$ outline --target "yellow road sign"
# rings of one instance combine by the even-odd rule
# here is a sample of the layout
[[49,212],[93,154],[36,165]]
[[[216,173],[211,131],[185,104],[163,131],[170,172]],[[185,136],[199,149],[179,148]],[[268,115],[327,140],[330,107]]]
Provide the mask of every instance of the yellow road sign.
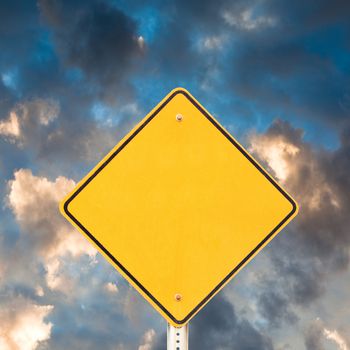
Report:
[[61,203],[61,210],[64,216],[89,239],[121,274],[174,326],[184,325],[259,251],[297,214],[297,204],[231,135],[185,90],[180,88],[172,91],[118,144],[102,160],[76,187]]

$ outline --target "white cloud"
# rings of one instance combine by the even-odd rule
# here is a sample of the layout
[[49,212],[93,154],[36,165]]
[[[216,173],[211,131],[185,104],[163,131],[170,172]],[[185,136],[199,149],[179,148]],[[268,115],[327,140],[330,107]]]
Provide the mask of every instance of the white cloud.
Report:
[[37,132],[40,127],[49,125],[58,115],[60,110],[59,105],[57,102],[51,99],[35,99],[19,103],[10,111],[8,117],[4,120],[0,122],[0,134],[8,138],[12,142],[17,142],[21,146],[27,142]]
[[201,47],[202,49],[211,50],[218,50],[222,48],[226,40],[226,36],[220,35],[222,36],[208,36],[204,38],[200,41]]
[[150,350],[152,349],[153,341],[154,343],[156,333],[154,329],[150,329],[145,332],[145,333],[142,340],[142,344],[138,347],[138,350]]
[[337,346],[339,350],[348,350],[349,348],[346,343],[345,339],[335,330],[332,331],[328,329],[324,328],[323,332],[325,336],[328,340],[332,340]]
[[6,120],[0,121],[0,135],[8,136],[12,138],[18,138],[20,134],[20,128],[17,114],[15,112],[11,112]]
[[273,169],[277,178],[283,182],[287,179],[290,173],[290,159],[295,157],[299,153],[300,149],[298,147],[287,141],[282,137],[269,138],[262,135],[252,135],[250,140],[251,142],[250,151],[256,153],[267,162],[269,166]]
[[52,310],[54,306],[48,305],[37,305],[21,297],[17,297],[6,303],[6,306],[0,309],[0,348],[3,350],[35,350],[41,342],[48,340],[51,334],[52,324],[44,320]]
[[105,284],[105,290],[109,292],[110,293],[116,293],[118,292],[118,288],[116,284],[111,282],[109,282]]
[[44,296],[44,292],[43,288],[39,285],[37,287],[36,285],[35,291],[36,295],[40,297]]
[[[302,198],[302,205],[316,212],[320,207],[324,196],[328,197],[331,205],[336,209],[340,208],[339,200],[335,190],[324,176],[324,172],[316,156],[309,147],[300,140],[296,140],[292,141],[287,135],[266,132],[266,134],[251,134],[249,139],[250,145],[248,150],[267,163],[273,174],[279,182],[286,184],[292,188],[295,186],[300,186],[300,175],[308,168],[308,174],[313,183],[313,187],[307,186],[301,191],[305,194]],[[277,121],[275,125],[282,125],[282,121]],[[296,192],[300,192],[299,188]]]
[[251,31],[269,27],[273,27],[277,22],[276,18],[269,16],[264,16],[262,15],[258,16],[254,14],[254,9],[249,8],[241,11],[233,10],[229,10],[222,12],[222,16],[225,22],[231,26],[244,31]]
[[75,184],[74,181],[60,176],[53,182],[44,177],[38,177],[33,175],[30,169],[20,169],[14,173],[14,180],[9,181],[9,191],[8,198],[10,206],[19,222],[23,224],[38,224],[45,215],[44,211],[53,204],[57,204],[67,192],[73,188]]
[[81,255],[86,254],[93,260],[97,253],[95,248],[62,217],[58,209],[58,203],[64,196],[68,192],[74,187],[75,182],[62,176],[57,177],[53,182],[45,177],[36,176],[28,169],[20,169],[14,173],[14,179],[9,182],[8,204],[20,225],[24,235],[28,238],[32,245],[31,249],[38,252],[39,256],[43,258],[47,271],[47,283],[50,288],[65,291],[69,290],[70,284],[66,277],[61,272],[61,257],[69,254],[74,258],[80,257]]
[[91,244],[74,230],[61,216],[58,209],[58,204],[67,193],[75,186],[75,182],[62,176],[57,177],[53,182],[45,177],[36,176],[28,169],[20,169],[14,173],[14,179],[9,181],[9,187],[8,202],[17,220],[24,229],[28,229],[28,234],[36,235],[38,239],[42,241],[41,244],[45,250],[45,256],[50,257],[70,253],[75,257],[85,253],[94,257],[96,251]]

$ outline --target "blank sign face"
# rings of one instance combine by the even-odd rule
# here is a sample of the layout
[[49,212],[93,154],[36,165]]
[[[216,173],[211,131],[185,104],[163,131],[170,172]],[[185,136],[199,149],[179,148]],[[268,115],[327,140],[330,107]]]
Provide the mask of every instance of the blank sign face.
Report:
[[186,323],[261,249],[297,214],[297,206],[294,201],[217,121],[184,89],[175,89],[120,142],[77,186],[60,204],[63,215],[86,236],[110,262],[172,325],[179,326]]

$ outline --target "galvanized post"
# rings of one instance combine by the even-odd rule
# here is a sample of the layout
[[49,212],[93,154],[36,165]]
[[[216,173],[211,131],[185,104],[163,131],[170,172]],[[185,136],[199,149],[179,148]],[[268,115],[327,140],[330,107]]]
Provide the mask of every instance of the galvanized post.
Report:
[[188,337],[189,327],[188,322],[185,326],[178,328],[175,327],[169,324],[167,326],[167,350],[188,350]]

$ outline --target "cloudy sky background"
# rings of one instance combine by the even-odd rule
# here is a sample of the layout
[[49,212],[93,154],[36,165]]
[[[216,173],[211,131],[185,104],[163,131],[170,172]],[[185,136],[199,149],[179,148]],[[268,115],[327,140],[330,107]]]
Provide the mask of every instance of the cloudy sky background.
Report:
[[298,217],[217,296],[191,321],[190,338],[191,349],[250,350],[350,350],[350,276],[349,263],[350,233],[350,2],[346,0],[287,1],[283,0],[183,0],[117,1],[49,0],[29,1],[9,0],[0,2],[0,193],[2,199],[0,217],[0,350],[84,349],[129,350],[165,350],[165,322],[58,213],[58,202],[96,163],[112,146],[175,86],[185,87],[245,146],[260,160],[301,205]]

